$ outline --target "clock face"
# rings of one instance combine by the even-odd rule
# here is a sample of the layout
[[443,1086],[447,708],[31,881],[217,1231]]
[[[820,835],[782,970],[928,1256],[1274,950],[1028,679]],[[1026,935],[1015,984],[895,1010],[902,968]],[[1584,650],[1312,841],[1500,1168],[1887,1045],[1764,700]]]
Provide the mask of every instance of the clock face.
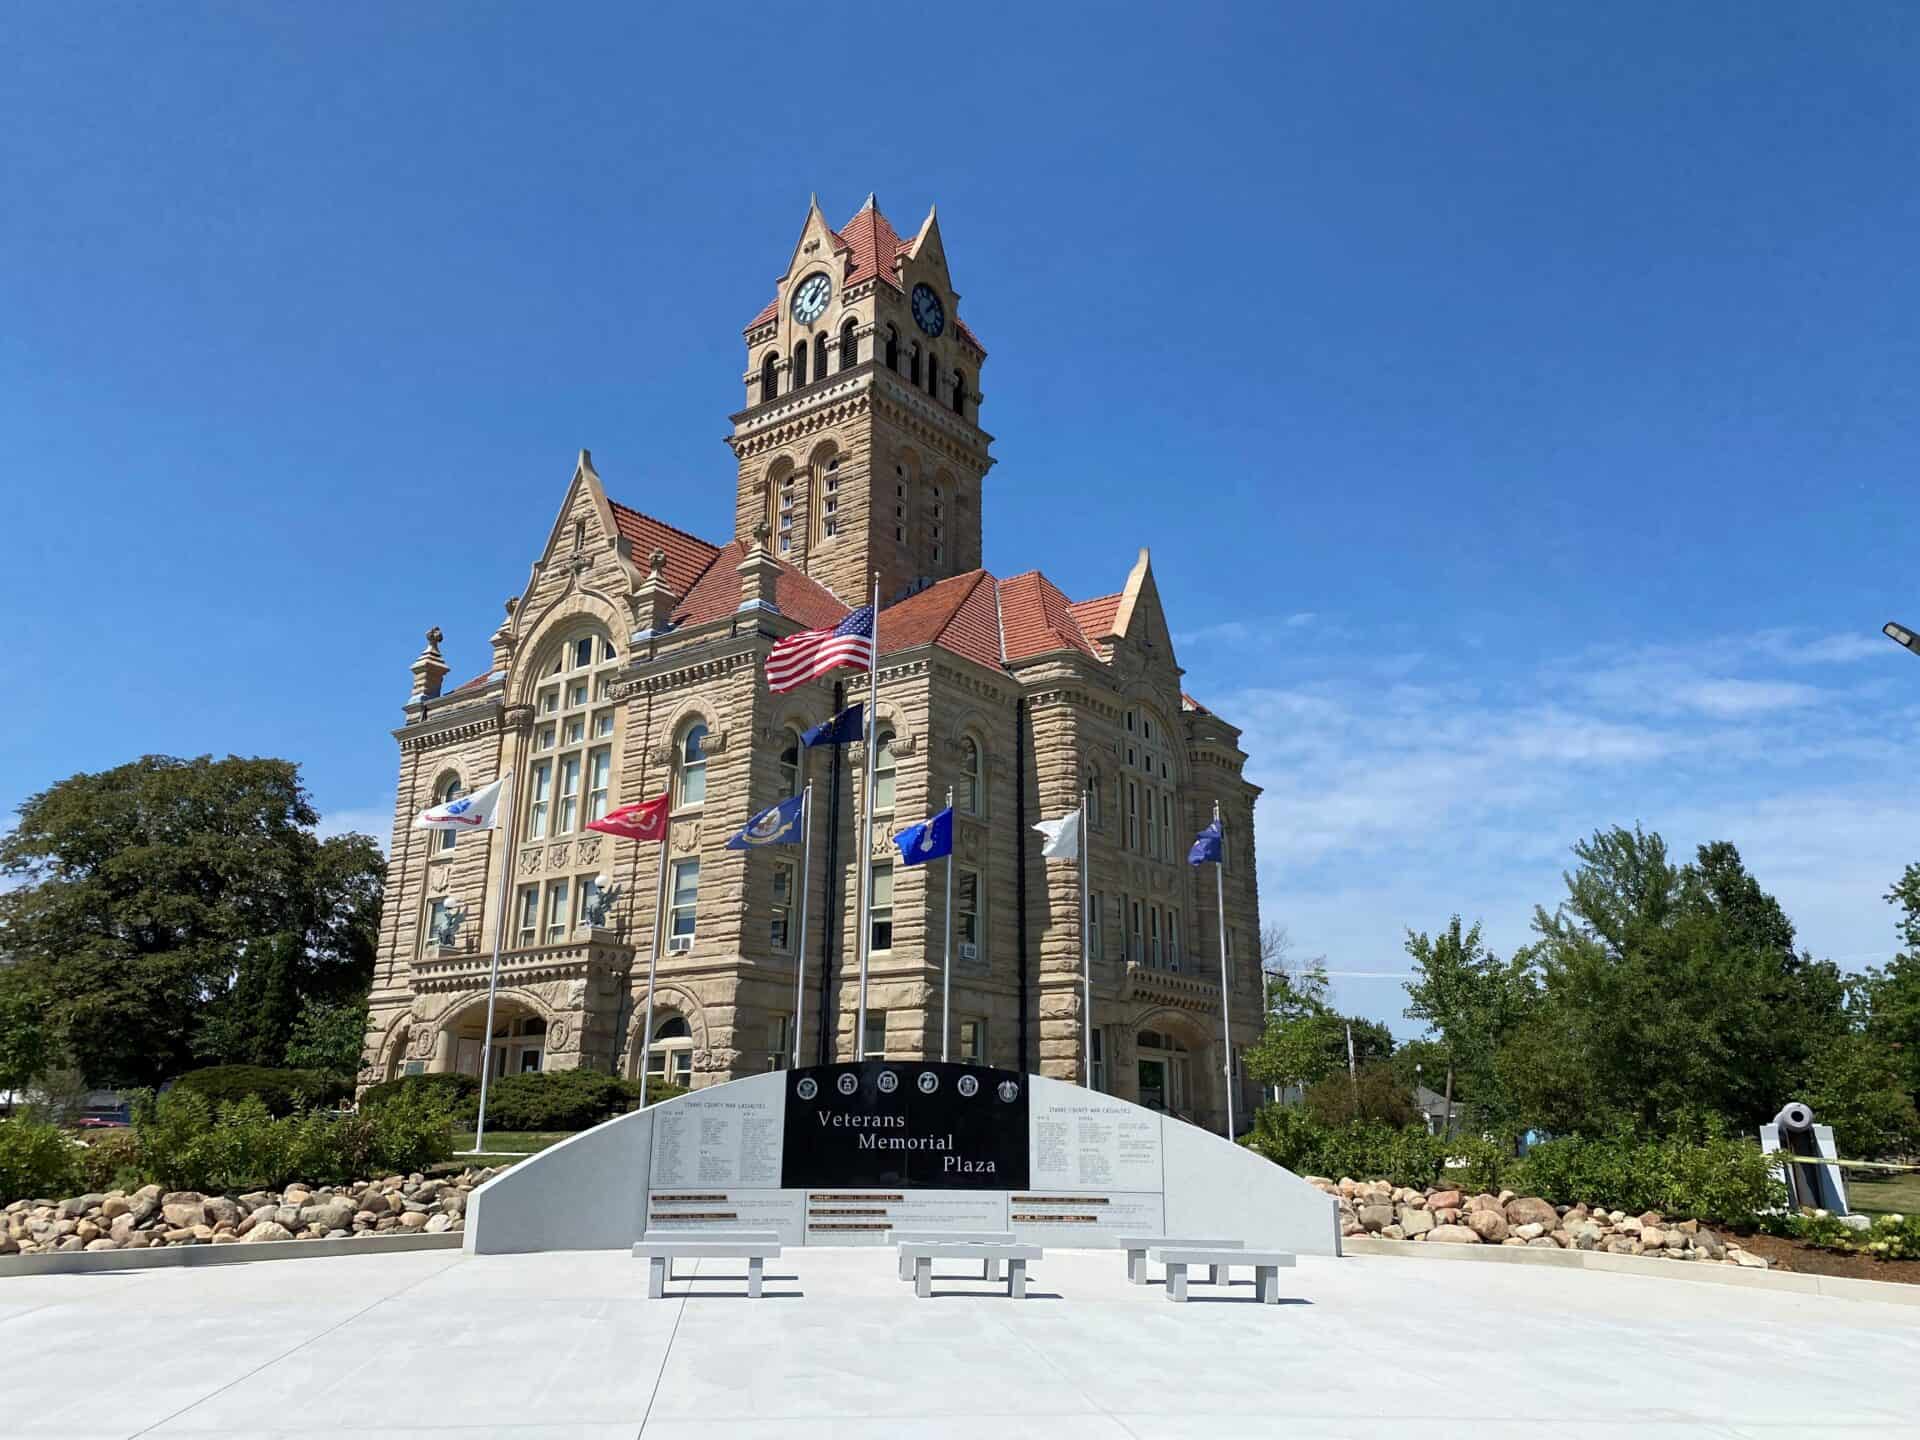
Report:
[[813,323],[825,312],[831,292],[831,284],[827,274],[815,273],[802,282],[793,293],[791,307],[793,318],[803,324]]
[[912,291],[911,306],[913,317],[921,329],[931,337],[939,337],[943,331],[945,320],[943,306],[937,294],[926,284],[917,284]]

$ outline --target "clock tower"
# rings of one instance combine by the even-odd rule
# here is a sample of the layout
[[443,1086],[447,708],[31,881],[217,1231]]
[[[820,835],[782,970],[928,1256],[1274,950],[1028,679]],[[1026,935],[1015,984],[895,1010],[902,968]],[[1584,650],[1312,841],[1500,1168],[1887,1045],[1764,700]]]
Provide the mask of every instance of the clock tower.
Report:
[[981,565],[982,491],[992,437],[978,426],[984,346],[962,321],[933,210],[911,240],[902,241],[871,195],[850,221],[834,230],[814,201],[772,301],[746,328],[746,407],[733,416],[729,443],[739,463],[735,538],[745,542],[765,522],[773,555],[823,584],[848,605],[863,604],[878,570],[882,604]]

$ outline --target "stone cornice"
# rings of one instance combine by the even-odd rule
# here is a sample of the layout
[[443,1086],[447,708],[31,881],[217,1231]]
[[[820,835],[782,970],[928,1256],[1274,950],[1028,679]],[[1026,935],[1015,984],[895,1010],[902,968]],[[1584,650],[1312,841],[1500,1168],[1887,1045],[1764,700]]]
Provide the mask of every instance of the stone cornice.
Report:
[[726,440],[739,460],[791,443],[828,426],[841,423],[869,410],[875,362],[869,361],[849,370],[839,371],[765,403],[752,406],[729,417],[736,429]]
[[497,695],[483,707],[465,707],[445,717],[430,717],[392,732],[404,753],[438,749],[498,732],[501,728],[503,707]]
[[[744,666],[757,666],[763,658],[763,651],[756,647],[722,654],[710,654],[697,659],[680,660],[678,651],[655,662],[660,668],[650,668],[617,682],[614,687],[614,698],[619,701],[646,694],[660,694],[732,676]],[[717,635],[715,639],[735,639],[734,635]]]
[[[628,971],[635,952],[634,947],[600,940],[502,951],[499,978],[500,988],[518,987],[547,981],[591,978],[594,974],[619,975]],[[486,988],[491,964],[491,954],[476,951],[433,955],[414,961],[410,969],[414,993],[453,993]]]
[[1220,989],[1217,981],[1202,978],[1197,974],[1156,969],[1131,961],[1127,963],[1121,994],[1124,1000],[1146,1002],[1214,1017],[1219,1013]]

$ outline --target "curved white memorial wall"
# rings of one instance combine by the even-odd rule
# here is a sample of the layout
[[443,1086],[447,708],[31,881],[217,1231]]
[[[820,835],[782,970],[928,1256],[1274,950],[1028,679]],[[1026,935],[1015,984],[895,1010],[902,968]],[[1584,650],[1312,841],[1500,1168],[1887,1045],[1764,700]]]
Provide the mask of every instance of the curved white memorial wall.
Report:
[[1335,1202],[1290,1172],[1210,1132],[1111,1096],[1041,1076],[957,1064],[887,1061],[779,1071],[713,1086],[606,1123],[522,1161],[477,1190],[469,1200],[464,1245],[471,1254],[628,1247],[648,1229],[775,1229],[787,1245],[885,1244],[892,1228],[1014,1231],[1023,1241],[1073,1248],[1110,1247],[1121,1234],[1241,1239],[1248,1247],[1337,1256],[1340,1230]]

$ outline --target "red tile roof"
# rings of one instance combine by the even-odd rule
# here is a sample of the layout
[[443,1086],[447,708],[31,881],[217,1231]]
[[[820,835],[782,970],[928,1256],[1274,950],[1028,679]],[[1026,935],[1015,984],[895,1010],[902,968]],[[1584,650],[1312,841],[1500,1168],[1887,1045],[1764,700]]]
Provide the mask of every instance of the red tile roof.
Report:
[[1184,709],[1208,716],[1213,713],[1189,694],[1182,692],[1181,698]]
[[1109,595],[1072,603],[1070,609],[1076,621],[1087,638],[1097,643],[1111,633],[1111,627],[1123,596],[1123,591]]
[[[736,613],[741,601],[741,577],[737,568],[748,552],[747,543],[735,540],[717,552],[715,560],[686,594],[671,616],[675,626],[698,625]],[[778,560],[774,599],[780,613],[811,629],[835,625],[849,610],[829,590]]]
[[1000,583],[1001,615],[1005,638],[1005,656],[1010,662],[1064,649],[1077,649],[1095,659],[1101,658],[1076,619],[1065,595],[1039,571],[1031,571]]
[[665,551],[664,579],[674,593],[685,596],[720,551],[712,544],[616,502],[609,501],[619,534],[630,542],[632,560],[644,575],[649,567],[649,557],[656,548]]
[[443,696],[449,696],[480,687],[488,683],[493,677],[492,672],[489,671],[457,686],[453,690],[443,692]]
[[879,634],[882,655],[932,643],[988,668],[1002,668],[995,578],[983,570],[975,570],[937,583],[881,611]]

